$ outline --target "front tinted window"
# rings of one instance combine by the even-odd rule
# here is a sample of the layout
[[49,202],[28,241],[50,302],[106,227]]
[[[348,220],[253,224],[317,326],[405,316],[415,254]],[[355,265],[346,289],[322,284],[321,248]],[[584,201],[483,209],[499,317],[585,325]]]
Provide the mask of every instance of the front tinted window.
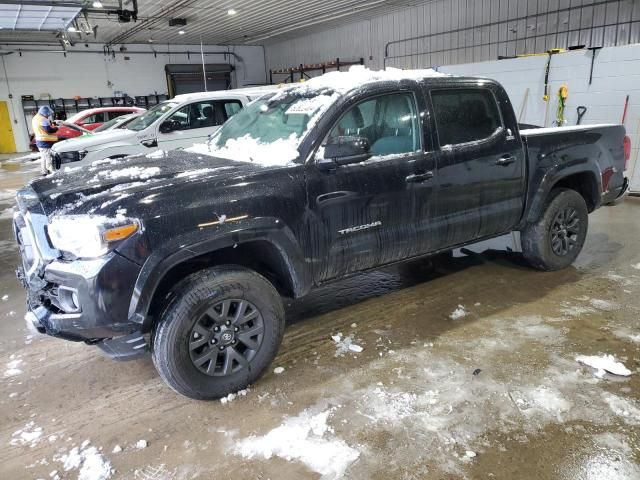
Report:
[[412,94],[394,94],[381,96],[359,103],[345,113],[328,135],[327,141],[342,136],[359,136],[367,138],[371,147],[371,153],[375,156],[381,156],[413,152],[420,149],[420,135],[414,98]]
[[503,125],[494,95],[488,89],[452,89],[450,90],[436,90],[431,92],[439,142],[441,146],[458,144],[487,139]]
[[189,104],[183,107],[171,115],[167,120],[173,122],[177,130],[186,130],[211,127],[221,124],[216,115],[215,105],[215,101],[206,101]]
[[81,124],[85,124],[102,123],[105,121],[105,114],[104,112],[100,112],[88,116],[83,119],[82,120]]
[[138,131],[144,130],[151,125],[168,112],[178,105],[176,102],[162,102],[145,112],[130,123],[127,127],[129,130]]

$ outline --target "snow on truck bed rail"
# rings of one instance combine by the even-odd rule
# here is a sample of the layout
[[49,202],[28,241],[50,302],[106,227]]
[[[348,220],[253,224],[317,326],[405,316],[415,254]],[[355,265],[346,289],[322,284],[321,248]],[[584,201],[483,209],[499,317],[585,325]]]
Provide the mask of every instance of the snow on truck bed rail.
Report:
[[569,132],[579,131],[591,129],[618,126],[614,124],[596,124],[592,125],[583,125],[569,126],[553,127],[539,128],[519,130],[521,135],[530,136],[540,135],[552,133]]

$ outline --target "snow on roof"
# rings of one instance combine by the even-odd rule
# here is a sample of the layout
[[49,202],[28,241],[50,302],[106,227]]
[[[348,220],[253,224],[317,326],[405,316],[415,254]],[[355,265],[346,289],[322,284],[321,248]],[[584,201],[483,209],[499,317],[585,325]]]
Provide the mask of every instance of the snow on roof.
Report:
[[179,101],[179,102],[203,99],[230,98],[236,98],[241,95],[248,97],[253,97],[280,90],[280,87],[274,85],[263,86],[251,87],[227,90],[223,90],[208,92],[198,92],[178,95],[173,98],[174,101]]
[[347,71],[336,71],[327,73],[321,76],[315,77],[301,84],[296,90],[315,90],[330,89],[340,93],[345,93],[353,89],[366,84],[385,81],[416,80],[435,77],[449,77],[450,75],[439,72],[433,69],[408,70],[404,70],[393,68],[388,68],[385,70],[376,71],[368,69],[363,66],[357,65],[352,67]]

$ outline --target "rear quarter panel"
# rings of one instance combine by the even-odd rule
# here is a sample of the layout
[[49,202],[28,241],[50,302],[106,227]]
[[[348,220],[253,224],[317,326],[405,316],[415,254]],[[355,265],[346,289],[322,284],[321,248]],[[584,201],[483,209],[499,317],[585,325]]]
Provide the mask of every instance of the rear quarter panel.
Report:
[[541,213],[549,193],[558,182],[569,176],[586,172],[593,176],[596,186],[594,208],[614,199],[624,184],[624,171],[625,165],[623,144],[625,133],[624,127],[620,125],[604,125],[600,126],[587,126],[583,128],[524,130],[521,134],[528,148],[529,177],[525,215],[525,221],[535,221]]

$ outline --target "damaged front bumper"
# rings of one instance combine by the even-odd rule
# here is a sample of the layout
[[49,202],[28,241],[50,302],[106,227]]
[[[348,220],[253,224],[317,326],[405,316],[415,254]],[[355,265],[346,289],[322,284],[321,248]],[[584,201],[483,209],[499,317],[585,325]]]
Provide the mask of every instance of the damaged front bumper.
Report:
[[[100,344],[108,338],[112,344],[119,337],[135,334],[140,329],[139,325],[128,321],[128,308],[140,266],[115,252],[110,253],[100,258],[85,260],[66,260],[51,245],[46,234],[47,217],[35,207],[30,212],[23,208],[14,215],[14,233],[22,258],[22,264],[15,273],[27,292],[27,319],[42,333],[69,340]],[[125,344],[140,350],[139,341]],[[110,350],[120,350],[117,346]]]

